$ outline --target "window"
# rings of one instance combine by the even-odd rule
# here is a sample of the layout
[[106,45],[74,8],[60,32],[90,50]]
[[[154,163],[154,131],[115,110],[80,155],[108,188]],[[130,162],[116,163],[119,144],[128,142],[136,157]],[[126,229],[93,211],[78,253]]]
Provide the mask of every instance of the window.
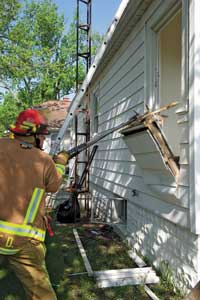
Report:
[[[171,18],[165,26],[159,31],[157,35],[158,43],[158,79],[157,92],[158,102],[160,107],[164,106],[173,101],[179,102],[181,99],[181,62],[182,52],[181,33],[182,35],[181,24],[182,14],[180,10],[176,15]],[[163,131],[175,155],[179,156],[180,151],[179,138],[178,140],[179,132],[178,125],[175,110],[176,112],[177,107],[176,107],[165,112],[163,127]]]
[[[175,101],[180,103],[182,96],[182,88],[181,83],[183,78],[182,67],[182,10],[180,5],[181,1],[177,1],[177,6],[173,6],[173,11],[166,11],[165,15],[161,14],[158,11],[146,25],[146,82],[146,104],[150,110],[154,110]],[[178,106],[165,111],[163,114],[163,121],[162,130],[169,145],[174,155],[178,157],[180,153],[179,131],[176,112]]]
[[98,133],[99,121],[99,90],[96,90],[94,94],[93,93],[91,108],[91,112],[92,128],[92,134],[97,133]]
[[119,196],[114,194],[111,196],[103,195],[98,193],[97,195],[92,197],[91,210],[91,218],[92,222],[103,222],[110,223],[121,224],[125,225],[127,221],[127,200]]

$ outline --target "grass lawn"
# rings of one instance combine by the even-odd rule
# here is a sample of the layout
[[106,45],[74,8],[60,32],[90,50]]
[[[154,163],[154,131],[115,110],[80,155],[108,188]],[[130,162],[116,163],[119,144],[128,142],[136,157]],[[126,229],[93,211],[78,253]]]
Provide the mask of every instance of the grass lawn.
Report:
[[[82,225],[70,224],[66,226],[56,226],[55,230],[55,234],[53,238],[47,237],[46,241],[47,247],[47,254],[46,261],[52,284],[57,294],[58,300],[148,300],[152,299],[145,293],[143,286],[132,286],[116,287],[103,289],[97,288],[95,280],[87,275],[83,261],[73,234],[73,228],[76,228],[78,232],[93,270],[96,271],[113,269],[130,268],[136,267],[128,255],[128,248],[113,231],[112,227],[88,224]],[[23,290],[20,284],[9,270],[6,269],[5,266],[1,266],[0,273],[0,300],[25,300]],[[165,283],[153,285],[152,288],[160,300],[179,300],[183,299],[179,295],[175,295],[170,287]]]

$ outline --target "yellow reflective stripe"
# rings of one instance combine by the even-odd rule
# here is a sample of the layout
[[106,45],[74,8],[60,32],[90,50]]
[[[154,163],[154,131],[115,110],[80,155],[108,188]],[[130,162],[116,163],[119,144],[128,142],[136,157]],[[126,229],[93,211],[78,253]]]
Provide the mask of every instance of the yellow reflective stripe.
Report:
[[57,171],[60,173],[61,173],[62,176],[65,172],[65,166],[61,164],[56,164]]
[[32,132],[36,132],[37,130],[37,128],[35,124],[27,121],[23,121],[23,125],[20,125],[20,127],[23,127],[24,125],[25,129],[27,129],[31,128]]
[[40,241],[44,241],[45,237],[45,231],[38,228],[33,227],[29,225],[23,225],[25,224],[19,225],[21,224],[16,224],[4,221],[0,221],[0,232],[6,233],[8,234],[20,236],[32,238],[36,239]]
[[23,223],[26,224],[30,224],[34,222],[41,200],[44,193],[44,189],[36,188],[35,188],[31,198],[31,200],[28,207],[25,218]]
[[19,249],[12,249],[0,248],[0,254],[8,255],[12,255],[15,254],[21,250]]

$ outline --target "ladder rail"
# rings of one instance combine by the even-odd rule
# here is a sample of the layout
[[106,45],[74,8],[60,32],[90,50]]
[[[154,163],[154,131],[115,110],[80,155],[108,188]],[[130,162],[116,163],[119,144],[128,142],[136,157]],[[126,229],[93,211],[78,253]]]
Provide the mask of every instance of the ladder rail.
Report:
[[78,90],[76,95],[72,101],[70,106],[69,109],[68,114],[60,130],[53,146],[50,152],[51,155],[54,155],[59,147],[60,144],[63,138],[66,131],[73,119],[75,111],[78,107],[87,91],[87,89],[102,58],[107,48],[119,21],[130,0],[123,0],[120,5],[118,10],[115,15],[112,23],[108,30],[105,38],[97,54],[96,55],[94,60],[90,67],[86,76],[79,90]]

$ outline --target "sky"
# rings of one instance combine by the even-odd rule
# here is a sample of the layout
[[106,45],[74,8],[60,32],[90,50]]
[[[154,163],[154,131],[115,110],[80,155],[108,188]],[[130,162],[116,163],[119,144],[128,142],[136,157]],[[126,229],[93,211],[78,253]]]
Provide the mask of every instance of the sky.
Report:
[[[96,31],[102,34],[106,33],[107,30],[110,25],[115,14],[122,0],[92,0],[92,31]],[[76,12],[76,8],[77,0],[53,0],[53,2],[57,4],[59,13],[64,13],[65,19],[67,23],[66,27],[70,24],[73,18],[74,12]],[[86,5],[82,4],[80,6],[80,10],[82,9],[83,10]],[[84,9],[85,14],[86,16],[86,13]]]

